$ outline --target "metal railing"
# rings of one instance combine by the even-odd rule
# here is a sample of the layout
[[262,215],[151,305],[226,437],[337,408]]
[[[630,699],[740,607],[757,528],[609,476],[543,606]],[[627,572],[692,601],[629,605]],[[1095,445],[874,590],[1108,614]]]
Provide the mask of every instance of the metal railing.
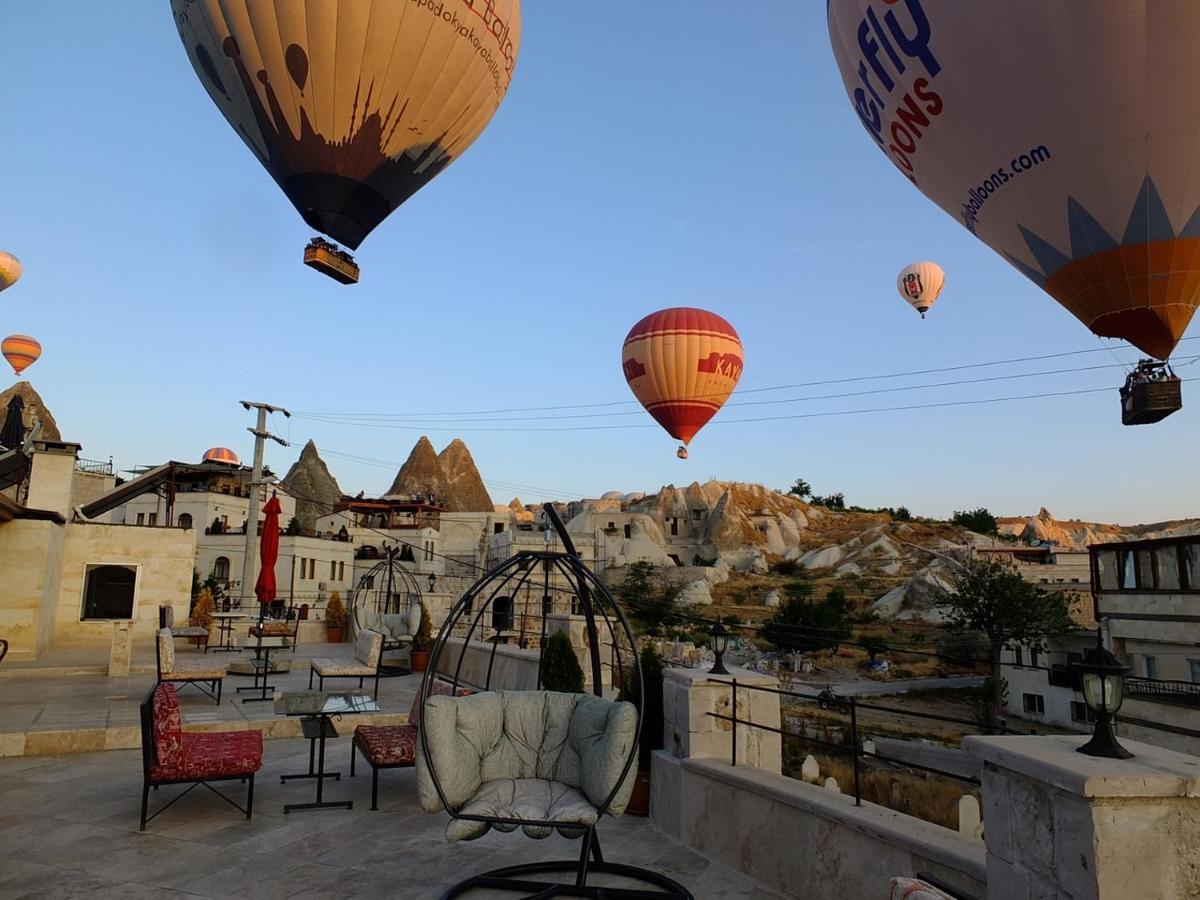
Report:
[[1130,696],[1191,706],[1200,706],[1200,684],[1184,681],[1148,679],[1137,677],[1126,677],[1125,690]]
[[[893,757],[864,749],[858,719],[859,710],[869,710],[917,719],[962,725],[979,731],[980,726],[977,721],[862,702],[854,697],[842,697],[827,689],[816,694],[769,687],[758,684],[739,683],[735,676],[729,679],[709,678],[709,682],[728,685],[731,690],[731,715],[708,711],[707,716],[731,723],[731,765],[737,766],[738,726],[766,731],[816,746],[850,757],[853,774],[853,793],[856,806],[862,805],[862,759],[867,758],[903,768],[915,770],[974,785],[981,785],[980,779]],[[838,743],[798,732],[759,723],[738,717],[738,690],[762,692],[816,703],[820,709],[847,716],[849,741]],[[1001,720],[1001,733],[1007,733],[1007,725]]]
[[113,460],[101,461],[79,458],[77,458],[75,464],[76,471],[90,474],[107,475],[111,476],[115,474]]

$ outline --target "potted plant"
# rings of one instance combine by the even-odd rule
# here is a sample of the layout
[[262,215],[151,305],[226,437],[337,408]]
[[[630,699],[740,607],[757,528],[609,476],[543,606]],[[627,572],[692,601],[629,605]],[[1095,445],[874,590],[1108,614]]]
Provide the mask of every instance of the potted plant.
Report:
[[325,618],[327,630],[327,638],[330,643],[339,643],[343,641],[347,617],[346,609],[338,591],[333,591],[325,611]]
[[544,690],[568,693],[582,693],[584,689],[584,674],[570,639],[566,632],[559,630],[549,637],[543,650],[541,660],[541,683]]
[[641,676],[639,681],[638,668],[634,669],[627,688],[623,687],[619,699],[636,704],[641,700],[641,732],[639,744],[638,769],[632,794],[626,812],[633,815],[644,816],[649,815],[650,801],[650,781],[651,759],[654,751],[662,748],[664,727],[663,696],[663,669],[662,660],[652,646],[648,646],[641,652]]
[[[212,590],[205,586],[198,594],[189,617],[189,625],[211,629],[215,607]],[[202,637],[192,637],[188,641],[197,646],[201,643]]]
[[422,672],[426,671],[434,641],[432,630],[432,618],[429,608],[423,599],[420,603],[421,618],[416,635],[414,636],[411,648],[411,667],[414,672]]

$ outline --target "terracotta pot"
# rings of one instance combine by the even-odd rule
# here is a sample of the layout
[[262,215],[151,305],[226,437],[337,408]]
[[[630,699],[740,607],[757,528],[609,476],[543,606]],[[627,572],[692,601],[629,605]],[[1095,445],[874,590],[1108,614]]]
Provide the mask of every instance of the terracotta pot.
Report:
[[626,808],[625,813],[631,815],[644,817],[649,815],[650,803],[650,770],[639,768],[637,772],[629,803]]
[[342,627],[327,627],[327,640],[331,643],[341,643],[344,639],[344,626]]
[[414,672],[423,672],[427,670],[430,657],[430,651],[416,650],[411,650],[411,667]]

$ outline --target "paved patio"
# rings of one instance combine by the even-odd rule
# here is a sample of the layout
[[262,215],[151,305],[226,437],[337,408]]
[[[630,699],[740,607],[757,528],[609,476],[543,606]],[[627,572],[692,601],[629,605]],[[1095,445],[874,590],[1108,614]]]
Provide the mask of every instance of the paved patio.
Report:
[[[125,677],[68,673],[82,671],[73,665],[83,661],[83,653],[62,651],[48,663],[44,657],[36,668],[30,665],[0,666],[0,757],[139,747],[138,706],[156,681],[153,652],[145,669]],[[191,687],[182,689],[179,696],[185,725],[201,728],[260,728],[268,738],[298,736],[298,720],[275,716],[272,702],[244,703],[236,688],[253,684],[250,676],[230,675],[226,677],[220,706]],[[309,660],[315,657],[350,658],[354,645],[344,644],[300,644],[294,653],[277,653],[274,659],[292,664],[290,673],[271,675],[270,683],[279,691],[308,689]],[[419,683],[419,675],[381,678],[379,693],[381,712],[358,720],[380,723],[404,721]],[[250,658],[251,653],[208,653],[209,662],[231,663]],[[180,640],[177,653],[180,660],[204,657]],[[325,682],[328,689],[357,687],[357,680],[341,679]],[[148,650],[137,644],[134,652],[144,658]],[[368,681],[364,687],[370,691],[374,682]]]
[[[432,898],[467,874],[521,861],[573,857],[579,844],[554,836],[542,842],[493,832],[476,842],[449,846],[441,837],[446,815],[426,815],[417,804],[413,770],[382,771],[379,812],[370,812],[370,772],[363,766],[355,779],[348,778],[349,737],[329,743],[329,760],[344,773],[341,781],[327,784],[327,799],[353,799],[354,809],[282,813],[283,803],[307,801],[315,789],[310,781],[279,783],[281,773],[303,771],[307,765],[307,741],[293,739],[269,741],[256,787],[254,817],[251,821],[200,788],[155,819],[144,834],[137,831],[141,784],[141,756],[136,750],[0,759],[0,898],[119,898],[123,900],[182,896],[280,898]],[[780,896],[660,835],[645,820],[626,816],[605,821],[600,830],[607,858],[664,871],[690,888],[699,900],[771,900]],[[152,795],[152,811],[181,789],[166,786]]]

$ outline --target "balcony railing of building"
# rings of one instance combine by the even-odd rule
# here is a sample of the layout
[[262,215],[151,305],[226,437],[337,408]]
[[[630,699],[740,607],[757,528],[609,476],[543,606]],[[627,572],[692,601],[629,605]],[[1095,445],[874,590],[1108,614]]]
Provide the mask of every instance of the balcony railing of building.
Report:
[[[736,677],[726,678],[709,678],[710,682],[728,685],[731,690],[730,715],[708,711],[707,716],[731,723],[731,764],[737,766],[738,727],[758,729],[781,735],[786,740],[792,740],[850,758],[853,775],[852,791],[856,805],[862,805],[864,760],[871,760],[886,767],[897,767],[942,777],[977,787],[982,783],[979,778],[887,756],[867,747],[860,730],[858,715],[860,709],[888,713],[901,717],[955,724],[978,730],[980,724],[976,721],[863,702],[854,697],[841,697],[829,689],[816,693],[774,688],[758,684],[739,683]],[[839,743],[801,732],[759,723],[738,716],[738,691],[758,691],[815,704],[824,712],[844,716],[844,740]],[[1007,725],[1001,719],[1001,733],[1007,733]]]
[[76,471],[92,474],[112,476],[115,472],[112,458],[111,457],[106,461],[101,461],[79,458],[76,459],[75,467]]
[[1125,690],[1132,697],[1182,705],[1200,707],[1200,684],[1185,681],[1148,679],[1136,677],[1127,677],[1125,683]]

